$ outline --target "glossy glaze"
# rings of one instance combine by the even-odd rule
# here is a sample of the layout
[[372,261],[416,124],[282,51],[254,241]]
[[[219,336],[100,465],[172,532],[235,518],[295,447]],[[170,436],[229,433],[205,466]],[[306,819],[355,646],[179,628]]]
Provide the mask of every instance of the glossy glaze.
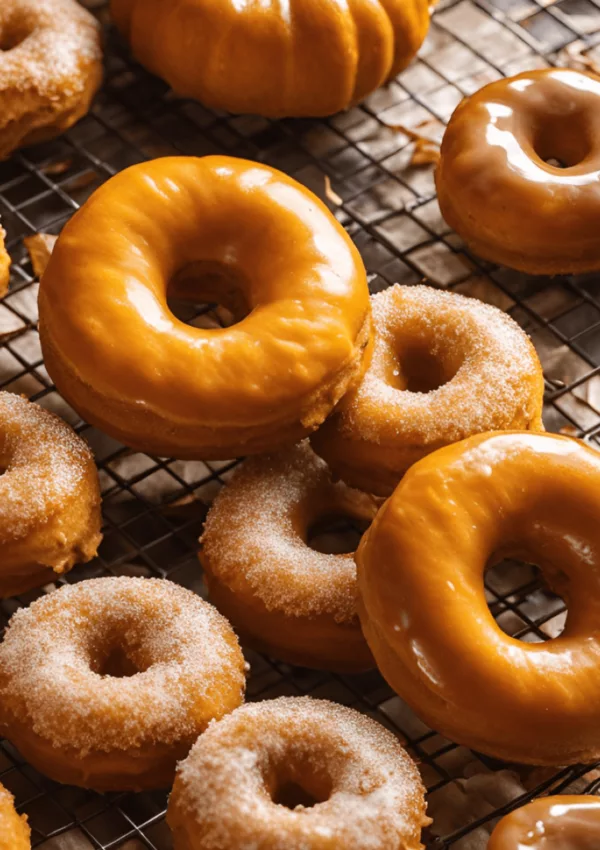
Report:
[[[301,438],[320,423],[352,382],[360,377],[369,336],[370,312],[366,275],[360,256],[343,229],[313,194],[280,172],[248,161],[219,156],[200,159],[183,157],[158,159],[127,169],[101,187],[63,229],[43,278],[40,296],[40,330],[46,366],[63,394],[82,415],[125,443],[157,454],[184,457],[230,457],[235,454],[264,451]],[[192,301],[214,300],[229,305],[240,321],[226,329],[206,330],[186,325],[172,314],[167,305],[167,292]]]
[[[452,740],[502,759],[557,766],[600,757],[600,683],[596,674],[600,660],[600,455],[579,441],[554,435],[522,432],[495,433],[477,436],[433,453],[411,468],[363,537],[357,553],[362,628],[380,669],[390,684],[430,726]],[[559,637],[541,644],[520,642],[501,631],[487,607],[483,583],[484,569],[508,554],[539,565],[553,586],[560,589],[570,608],[565,628]]]
[[502,819],[496,827],[490,839],[487,850],[596,850],[600,845],[600,798],[591,796],[561,796],[543,797],[514,811]]
[[266,0],[111,0],[111,10],[116,23],[129,40],[136,57],[152,71],[165,79],[179,94],[196,98],[209,106],[238,113],[255,113],[272,117],[329,115],[354,104],[404,68],[414,56],[427,32],[429,19],[428,0]]
[[[486,258],[527,272],[548,274],[591,271],[600,268],[600,249],[597,237],[600,221],[600,79],[589,73],[557,68],[526,72],[488,85],[458,105],[445,133],[436,178],[439,202],[445,219],[476,252]],[[565,167],[549,164],[546,160],[559,160]]]

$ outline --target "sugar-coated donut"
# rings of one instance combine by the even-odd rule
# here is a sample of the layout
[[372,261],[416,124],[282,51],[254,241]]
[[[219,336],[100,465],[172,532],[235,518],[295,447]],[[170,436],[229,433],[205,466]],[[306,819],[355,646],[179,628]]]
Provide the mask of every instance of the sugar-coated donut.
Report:
[[231,482],[222,489],[207,516],[200,555],[212,601],[250,645],[279,659],[304,666],[354,672],[374,667],[374,662],[362,634],[356,608],[356,569],[352,554],[324,554],[311,548],[306,540],[311,527],[328,518],[343,516],[370,523],[378,508],[377,499],[332,481],[327,465],[304,442],[280,454],[253,458],[244,462]]
[[491,835],[487,850],[597,850],[600,845],[600,799],[594,796],[584,795],[577,796],[557,795],[537,799],[505,816],[496,827]]
[[5,241],[6,233],[0,224],[0,297],[4,296],[8,290],[10,275],[10,270],[11,260],[5,246]]
[[[563,765],[600,758],[600,679],[595,675],[600,657],[600,502],[600,455],[584,443],[562,436],[521,432],[495,433],[476,436],[433,453],[412,467],[376,517],[357,549],[360,612],[364,633],[385,679],[425,722],[449,739],[504,760],[545,765]],[[561,636],[543,643],[524,643],[505,634],[494,621],[484,594],[484,569],[507,555],[539,565],[551,586],[560,590],[570,606],[565,628]]]
[[31,850],[30,829],[25,815],[20,815],[15,811],[13,795],[0,783],[0,850]]
[[580,273],[600,269],[600,247],[597,236],[600,226],[600,202],[597,190],[600,172],[600,78],[582,71],[552,68],[530,71],[491,83],[463,101],[454,112],[444,136],[436,178],[438,199],[444,218],[480,257],[532,274]]
[[347,395],[332,416],[312,438],[313,448],[327,461],[333,472],[350,485],[385,497],[390,494],[406,470],[427,453],[476,433],[500,429],[542,429],[541,416],[544,386],[542,372],[535,350],[524,331],[505,313],[478,300],[424,286],[395,286],[372,297],[375,344],[374,356],[357,390]]
[[190,591],[165,580],[120,577],[93,579],[62,588],[14,613],[0,648],[0,705],[5,734],[34,768],[58,781],[99,790],[137,790],[169,786],[173,778],[176,762],[186,756],[192,744],[211,721],[236,708],[243,700],[245,676],[244,662],[236,637],[226,620],[212,607]]
[[289,0],[285,3],[241,3],[231,0],[214,3],[209,0],[111,0],[111,10],[116,23],[131,44],[135,56],[153,72],[165,79],[179,95],[197,98],[209,107],[240,113],[258,114],[270,117],[331,115],[361,100],[408,65],[423,41],[429,25],[428,0],[355,0],[343,4],[330,0]]
[[213,726],[200,738],[185,761],[179,766],[166,817],[172,831],[175,850],[229,850],[234,847],[267,850],[341,850],[421,850],[420,829],[431,821],[425,815],[424,789],[417,768],[393,734],[359,712],[330,702],[305,698],[285,698],[244,706]]
[[0,597],[12,596],[52,581],[59,574],[67,572],[77,563],[89,561],[95,555],[101,539],[100,491],[97,473],[92,454],[86,443],[59,417],[22,397],[8,392],[0,392],[0,468],[6,471],[0,478]]
[[92,99],[100,85],[102,77],[101,31],[97,20],[74,0],[3,0],[0,4],[0,159],[5,158],[18,147],[50,138],[66,130],[88,111]]
[[[89,421],[128,445],[161,456],[226,459],[237,455],[269,451],[297,441],[318,426],[349,387],[360,378],[369,352],[370,309],[365,267],[347,234],[316,196],[282,173],[259,164],[225,156],[163,158],[128,168],[102,186],[63,229],[42,280],[40,296],[40,331],[46,367],[64,396]],[[193,301],[216,300],[229,306],[240,321],[226,329],[209,330],[192,327],[175,318],[167,306],[167,289]]]

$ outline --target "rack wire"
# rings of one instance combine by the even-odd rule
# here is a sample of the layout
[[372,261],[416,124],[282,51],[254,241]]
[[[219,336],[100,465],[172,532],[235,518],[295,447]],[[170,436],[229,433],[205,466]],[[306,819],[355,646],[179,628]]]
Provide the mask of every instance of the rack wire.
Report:
[[[375,292],[395,282],[414,284],[425,278],[433,285],[474,296],[505,309],[530,333],[544,366],[546,385],[545,425],[550,430],[576,435],[597,447],[600,436],[600,282],[597,275],[535,279],[473,258],[442,220],[435,196],[432,165],[415,165],[411,140],[390,125],[402,125],[437,140],[460,97],[499,77],[535,67],[560,64],[591,65],[600,60],[600,4],[595,0],[447,0],[438,5],[427,42],[410,68],[355,109],[326,120],[271,120],[212,112],[196,103],[175,98],[165,85],[136,65],[109,25],[105,0],[86,0],[107,26],[106,82],[90,114],[59,140],[20,152],[0,165],[0,211],[13,261],[10,292],[0,303],[0,388],[24,394],[67,419],[91,443],[98,464],[104,499],[104,539],[97,559],[66,576],[68,583],[107,574],[167,577],[204,595],[196,549],[205,509],[236,463],[181,462],[131,452],[86,423],[59,397],[43,365],[37,331],[37,285],[22,239],[36,232],[58,233],[70,216],[100,184],[122,168],[158,155],[226,153],[258,160],[286,171],[325,199],[360,248]],[[403,738],[420,764],[434,823],[423,838],[429,850],[484,850],[490,829],[500,815],[538,794],[568,790],[595,792],[600,784],[598,766],[578,766],[557,770],[507,765],[455,745],[422,724],[375,672],[357,676],[338,676],[290,667],[249,652],[252,673],[247,687],[250,700],[298,693],[333,699],[373,715]],[[166,792],[100,795],[54,783],[35,772],[5,740],[0,747],[0,779],[15,795],[19,809],[29,814],[34,846],[54,850],[167,850],[172,846],[164,818]],[[503,629],[521,640],[540,641],[559,634],[565,620],[565,605],[542,585],[534,568],[510,561],[488,573],[485,586],[490,607]],[[18,606],[27,604],[53,586],[0,603],[2,627]],[[208,306],[185,318],[198,324],[220,322],[221,314]]]

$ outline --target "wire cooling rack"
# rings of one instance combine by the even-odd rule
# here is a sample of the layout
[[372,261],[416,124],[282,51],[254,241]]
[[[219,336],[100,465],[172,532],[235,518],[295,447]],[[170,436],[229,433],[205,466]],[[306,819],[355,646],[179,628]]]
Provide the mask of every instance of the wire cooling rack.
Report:
[[[63,416],[83,434],[95,451],[104,497],[105,537],[95,562],[72,570],[67,582],[108,574],[163,576],[204,593],[195,549],[206,507],[236,464],[174,461],[133,453],[81,421],[54,390],[42,361],[37,330],[37,285],[22,240],[36,231],[58,233],[71,214],[104,181],[120,169],[150,157],[181,153],[193,155],[224,153],[256,159],[286,171],[325,199],[361,249],[375,292],[397,281],[408,285],[426,279],[434,285],[475,296],[507,310],[531,335],[545,369],[547,429],[579,436],[596,446],[600,432],[600,281],[597,276],[533,278],[483,263],[470,255],[441,219],[435,196],[432,164],[415,165],[413,142],[391,125],[402,125],[435,140],[462,96],[501,76],[550,64],[591,65],[600,60],[600,6],[593,0],[454,0],[440,4],[421,55],[398,79],[371,95],[361,106],[327,120],[275,121],[210,112],[197,103],[176,99],[163,84],[136,65],[111,29],[107,28],[107,79],[90,115],[59,140],[21,152],[0,165],[0,211],[13,261],[11,289],[0,305],[0,386],[24,394]],[[429,811],[435,822],[423,838],[430,850],[482,850],[497,816],[533,796],[551,790],[596,791],[600,771],[591,766],[554,770],[506,765],[459,747],[424,726],[375,673],[351,677],[294,669],[249,652],[252,673],[247,690],[251,700],[301,693],[335,700],[371,714],[402,737],[419,763],[429,792]],[[0,745],[0,779],[15,795],[20,810],[28,813],[35,847],[57,850],[171,848],[170,836],[164,820],[166,793],[100,795],[52,783],[27,765],[7,741]],[[564,603],[544,589],[534,568],[509,562],[487,574],[486,587],[490,606],[504,630],[526,641],[539,641],[560,633],[565,617]],[[46,589],[1,603],[3,625],[18,606],[28,604]],[[185,318],[209,325],[220,320],[220,314],[207,308]],[[105,2],[87,2],[108,26]]]

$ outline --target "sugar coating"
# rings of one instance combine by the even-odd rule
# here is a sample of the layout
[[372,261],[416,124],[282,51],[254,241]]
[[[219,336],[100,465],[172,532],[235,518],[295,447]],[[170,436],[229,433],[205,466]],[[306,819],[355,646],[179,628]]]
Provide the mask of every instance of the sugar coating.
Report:
[[[472,434],[511,427],[526,427],[538,419],[543,387],[541,368],[533,347],[524,331],[503,311],[474,299],[425,286],[405,287],[397,285],[371,297],[376,341],[372,363],[356,393],[343,403],[340,415],[341,432],[376,444],[399,441],[433,447],[463,439]],[[436,359],[459,362],[457,372],[447,383],[427,393],[412,392],[393,385],[389,378],[390,363],[398,360],[394,374],[402,384],[402,346],[421,345]]]
[[4,786],[0,784],[0,850],[24,850],[31,847],[30,840],[30,830],[28,826],[26,816],[20,816],[16,811],[14,803],[14,797]]
[[[68,424],[52,413],[18,395],[0,391],[0,466],[6,471],[0,478],[0,544],[26,537],[77,501],[86,502],[90,499],[99,500],[96,471],[91,450]],[[90,478],[95,484],[94,490],[90,496]]]
[[337,622],[356,622],[356,569],[352,555],[324,554],[311,549],[306,540],[307,526],[322,514],[344,513],[371,520],[379,506],[375,499],[350,488],[341,482],[333,483],[327,464],[315,455],[305,440],[288,451],[249,459],[241,465],[231,482],[221,490],[208,514],[202,539],[203,559],[209,561],[211,573],[240,597],[258,599],[270,611],[280,611],[290,616],[313,616],[330,613]]
[[[82,755],[96,751],[108,752],[161,744],[171,745],[188,739],[191,744],[211,720],[242,701],[244,689],[244,660],[230,625],[213,607],[188,590],[166,580],[123,577],[94,579],[62,588],[14,613],[0,648],[0,698],[7,716],[9,738],[11,722],[28,723],[34,732],[56,747],[67,747]],[[118,648],[140,672],[123,678],[101,675],[103,661]]]
[[[167,816],[171,828],[194,837],[190,845],[205,850],[256,850],[267,847],[273,850],[340,848],[347,850],[418,850],[421,828],[430,821],[425,814],[424,789],[416,767],[395,736],[373,720],[351,709],[325,701],[303,697],[279,699],[242,707],[211,727],[197,742],[187,759],[180,764]],[[272,792],[291,777],[310,788],[309,775],[324,777],[331,790],[328,799],[309,808],[299,806],[292,810],[273,802]]]
[[[7,145],[16,145],[32,131],[65,120],[69,125],[68,115],[79,108],[81,98],[91,96],[90,87],[95,89],[100,80],[102,55],[100,26],[94,17],[73,0],[3,0],[0,4],[0,43],[20,42],[11,48],[0,52],[0,133],[8,133]],[[0,154],[8,153],[0,136]]]

